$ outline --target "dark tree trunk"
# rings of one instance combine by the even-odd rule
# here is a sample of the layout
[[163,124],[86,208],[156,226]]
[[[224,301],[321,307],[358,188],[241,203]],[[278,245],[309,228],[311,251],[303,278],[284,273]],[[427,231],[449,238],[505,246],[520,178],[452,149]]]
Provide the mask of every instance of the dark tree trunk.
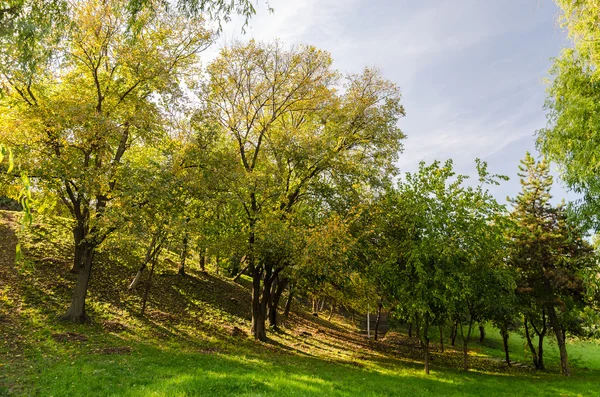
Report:
[[205,264],[206,266],[206,261],[207,249],[204,249],[200,248],[199,251],[199,263],[200,271],[204,273],[206,273]]
[[256,340],[267,341],[265,322],[266,318],[266,314],[261,303],[261,288],[262,268],[258,266],[254,266],[252,270],[252,334]]
[[451,346],[455,346],[456,339],[458,332],[458,321],[455,321],[451,331]]
[[421,328],[420,319],[418,314],[415,314],[416,337],[420,340],[421,336]]
[[178,274],[181,276],[185,276],[185,264],[188,252],[188,239],[189,237],[187,232],[186,232],[183,238],[183,246],[181,254],[179,267],[178,270]]
[[334,309],[334,300],[332,299],[330,307],[330,312],[328,317],[328,321],[331,321]]
[[544,336],[545,332],[542,334],[538,335],[538,357],[539,369],[544,371],[545,367],[543,356],[544,350],[543,346]]
[[472,329],[473,322],[472,317],[469,321],[469,324],[466,336],[464,333],[462,323],[460,324],[460,328],[461,338],[463,341],[463,368],[466,373],[469,370],[468,365],[468,344],[470,340]]
[[147,300],[152,281],[154,271],[157,260],[155,256],[152,261],[151,268],[149,274],[148,280],[144,293],[141,310],[141,315],[144,316],[147,303]]
[[540,369],[539,361],[538,359],[537,352],[532,342],[530,331],[529,332],[528,320],[526,317],[524,321],[525,334],[527,343],[531,353],[532,353],[532,359],[534,366],[536,369]]
[[480,332],[479,341],[481,343],[483,343],[485,339],[485,329],[484,325],[480,324],[479,325],[479,334]]
[[291,304],[293,299],[294,293],[294,289],[290,287],[289,292],[286,302],[284,312],[284,316],[288,318],[289,314],[291,308]]
[[546,314],[546,310],[544,308],[542,311],[542,325],[539,330],[536,326],[534,321],[530,319],[531,325],[538,337],[538,348],[537,355],[538,365],[538,369],[543,370],[545,369],[544,358],[544,352],[543,343],[547,330]]
[[413,326],[412,322],[409,322],[408,325],[408,331],[407,331],[409,339],[410,337],[411,339],[413,335],[412,334],[412,327],[413,329],[412,324]]
[[511,366],[509,354],[509,344],[508,346],[509,333],[506,327],[503,327],[500,331],[503,340],[503,344],[505,355],[505,360],[508,366]]
[[[245,273],[248,268],[250,264],[248,262],[245,267],[242,268],[242,269],[233,279],[234,282],[237,282],[241,276]],[[240,261],[240,266],[245,260],[246,262],[246,256],[244,256]]]
[[443,330],[443,326],[441,323],[439,326],[440,343],[440,347],[442,354],[444,351],[444,341]]
[[68,321],[75,323],[84,323],[89,321],[85,308],[85,302],[87,294],[88,286],[91,275],[94,255],[96,247],[82,240],[81,244],[85,247],[81,254],[81,262],[77,272],[77,279],[74,291],[72,297],[72,301],[70,306],[66,313],[61,316],[61,320]]
[[425,374],[430,374],[430,348],[429,350],[430,340],[428,334],[428,329],[429,325],[428,316],[425,316],[423,327],[423,333],[422,331],[423,338],[420,338],[421,349],[422,348],[424,352],[424,370]]
[[383,303],[379,302],[377,311],[377,315],[374,332],[374,340],[377,341],[378,339],[378,333],[381,317],[382,308],[382,304]]
[[279,328],[278,327],[277,318],[277,310],[280,298],[287,284],[287,279],[280,280],[277,276],[271,287],[272,292],[270,301],[269,306],[269,311],[268,315],[269,319],[269,326],[275,329]]
[[146,269],[148,263],[153,260],[154,255],[156,254],[155,251],[157,237],[158,236],[154,235],[150,244],[147,249],[143,262],[135,276],[133,280],[128,287],[128,290],[133,290],[138,284],[140,280],[144,270]]
[[550,324],[555,334],[559,348],[561,364],[561,371],[562,375],[566,376],[570,376],[571,372],[568,361],[568,355],[566,345],[565,333],[558,320],[555,309],[553,305],[548,305],[547,310]]
[[70,271],[71,273],[76,274],[78,273],[82,265],[83,256],[86,249],[86,245],[84,241],[83,241],[86,234],[85,227],[79,223],[73,228],[74,246],[74,258],[72,267]]

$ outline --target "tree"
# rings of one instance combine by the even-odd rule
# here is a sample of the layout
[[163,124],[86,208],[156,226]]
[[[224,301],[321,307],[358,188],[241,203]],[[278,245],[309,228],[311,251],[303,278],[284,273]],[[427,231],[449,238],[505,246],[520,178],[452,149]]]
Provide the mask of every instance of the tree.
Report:
[[400,149],[400,140],[404,137],[396,125],[397,119],[403,115],[398,89],[373,70],[365,70],[364,74],[348,76],[344,94],[337,94],[338,73],[332,69],[330,55],[311,46],[301,46],[286,50],[280,43],[262,44],[251,41],[245,44],[238,43],[222,50],[220,55],[208,68],[209,81],[200,97],[207,99],[205,113],[209,124],[218,126],[228,140],[231,156],[236,159],[237,167],[228,181],[230,190],[240,210],[239,227],[247,233],[247,258],[253,281],[252,303],[253,335],[260,340],[266,340],[265,319],[271,285],[288,263],[277,259],[274,263],[260,262],[256,251],[257,231],[261,223],[268,219],[278,219],[285,223],[295,211],[297,206],[319,185],[325,185],[334,181],[337,173],[374,181],[393,171],[393,161]]
[[[486,163],[477,161],[480,185],[475,188],[465,185],[466,176],[454,174],[451,160],[442,165],[438,161],[428,166],[421,162],[418,172],[408,173],[395,189],[390,190],[380,198],[378,211],[374,211],[373,231],[367,240],[374,248],[371,257],[381,263],[370,270],[380,271],[379,280],[386,297],[398,305],[394,313],[408,315],[415,326],[424,353],[425,372],[429,374],[429,327],[435,323],[442,324],[449,316],[458,322],[463,339],[464,363],[467,368],[467,349],[473,323],[485,317],[487,308],[493,305],[495,289],[488,287],[505,278],[494,266],[498,261],[502,240],[502,225],[498,218],[502,208],[485,188],[486,184],[494,184],[503,177],[488,174]],[[468,328],[463,331],[463,324]]]
[[562,26],[566,28],[575,46],[564,49],[560,56],[556,58],[550,71],[553,77],[548,89],[548,95],[545,107],[548,112],[548,126],[537,133],[537,147],[549,160],[558,164],[562,178],[570,188],[583,195],[583,204],[579,209],[582,220],[589,221],[597,230],[600,226],[600,180],[598,176],[600,161],[598,154],[600,143],[597,132],[600,121],[600,51],[599,6],[597,2],[592,0],[555,0],[563,11],[560,19]]
[[[551,197],[550,192],[553,178],[549,173],[548,162],[544,159],[538,162],[528,152],[521,162],[520,172],[522,191],[513,201],[514,208],[511,216],[515,226],[511,233],[513,247],[510,254],[510,262],[518,273],[518,291],[526,318],[524,323],[526,334],[536,367],[543,369],[543,339],[548,325],[554,333],[560,352],[562,374],[567,376],[571,374],[566,346],[565,325],[561,318],[578,302],[582,302],[585,289],[581,272],[591,264],[592,249],[585,240],[583,230],[568,219],[563,205],[553,206],[550,201]],[[533,328],[539,338],[539,345],[537,353],[531,344],[529,327]]]
[[74,269],[78,275],[71,306],[62,318],[75,322],[86,322],[85,299],[96,249],[117,226],[112,221],[125,213],[128,203],[123,200],[128,186],[122,167],[132,146],[151,144],[164,134],[160,101],[160,97],[181,95],[180,82],[184,73],[196,63],[196,55],[210,43],[211,34],[200,20],[191,22],[182,16],[161,11],[138,14],[138,29],[129,30],[127,15],[119,1],[89,1],[76,3],[70,10],[69,21],[55,62],[38,76],[28,76],[24,79],[5,79],[7,94],[0,103],[3,109],[2,123],[20,134],[8,136],[18,150],[27,151],[27,172],[34,178],[39,188],[57,195],[69,211],[74,221],[73,232],[75,246]]

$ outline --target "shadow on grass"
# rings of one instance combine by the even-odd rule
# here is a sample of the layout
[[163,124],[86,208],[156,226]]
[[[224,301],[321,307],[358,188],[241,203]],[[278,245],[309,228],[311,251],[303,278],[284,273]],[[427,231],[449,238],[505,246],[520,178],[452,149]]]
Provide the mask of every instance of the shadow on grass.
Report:
[[469,373],[446,369],[436,370],[429,376],[422,374],[420,365],[413,363],[394,363],[390,360],[372,360],[368,368],[355,367],[310,357],[271,351],[258,351],[247,346],[231,346],[231,350],[209,350],[205,353],[184,352],[173,348],[166,349],[140,343],[133,345],[132,355],[79,354],[38,361],[31,375],[38,395],[69,396],[102,396],[106,395],[125,396],[306,396],[354,396],[358,395],[385,396],[467,396],[562,395],[566,396],[593,395],[597,390],[596,384],[597,373],[575,379],[565,379],[560,377]]

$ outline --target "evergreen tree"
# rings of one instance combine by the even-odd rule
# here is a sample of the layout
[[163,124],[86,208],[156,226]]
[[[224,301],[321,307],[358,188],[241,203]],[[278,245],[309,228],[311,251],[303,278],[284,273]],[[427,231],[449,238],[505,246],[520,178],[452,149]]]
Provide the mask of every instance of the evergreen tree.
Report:
[[[536,368],[543,369],[543,339],[548,328],[554,332],[560,351],[562,374],[568,376],[571,372],[569,367],[565,339],[566,326],[565,320],[578,302],[582,302],[584,287],[581,272],[591,257],[591,247],[584,241],[582,230],[568,220],[564,205],[553,206],[550,201],[552,197],[550,193],[553,181],[547,161],[543,159],[538,162],[528,152],[519,166],[522,190],[512,202],[514,206],[512,217],[515,226],[511,233],[513,243],[510,262],[519,275],[517,291],[525,318],[524,324],[526,335]],[[530,335],[532,329],[538,336],[538,351],[534,348]]]

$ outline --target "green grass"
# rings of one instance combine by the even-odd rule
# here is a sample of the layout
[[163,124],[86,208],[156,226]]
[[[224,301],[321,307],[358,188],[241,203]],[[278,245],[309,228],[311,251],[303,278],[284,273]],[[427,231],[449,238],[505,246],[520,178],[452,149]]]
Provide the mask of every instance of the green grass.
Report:
[[[272,350],[260,353],[261,347],[244,342],[241,346],[222,346],[216,350],[194,351],[189,346],[168,344],[164,348],[155,344],[135,343],[131,354],[104,355],[90,352],[92,342],[78,342],[67,349],[56,350],[49,356],[39,353],[27,358],[28,370],[20,376],[27,395],[58,396],[264,396],[272,395],[285,396],[498,396],[530,395],[535,396],[593,396],[598,394],[598,371],[576,369],[574,378],[563,378],[553,373],[509,374],[472,372],[467,373],[447,368],[435,368],[430,376],[423,375],[420,366],[402,364],[389,359],[352,365]],[[119,344],[123,342],[113,337],[103,337],[101,343]],[[591,354],[600,354],[597,347]]]
[[[162,263],[152,289],[146,317],[139,316],[140,292],[130,293],[125,290],[137,266],[135,255],[129,263],[118,250],[101,252],[90,290],[89,311],[94,319],[94,324],[77,326],[58,322],[55,316],[66,308],[74,278],[68,273],[69,261],[61,255],[69,248],[51,243],[62,234],[53,229],[35,236],[20,236],[26,255],[25,261],[13,267],[10,256],[0,254],[0,270],[7,277],[0,279],[0,396],[365,396],[595,396],[600,395],[600,344],[577,341],[568,344],[574,375],[570,378],[560,377],[558,369],[558,353],[550,340],[546,349],[547,372],[535,372],[529,369],[509,368],[489,357],[504,357],[499,333],[491,328],[483,345],[472,341],[470,362],[473,369],[467,373],[461,371],[461,353],[453,350],[440,354],[435,343],[436,330],[432,330],[432,373],[428,376],[423,373],[422,355],[417,342],[402,335],[390,336],[385,343],[370,343],[353,332],[340,316],[330,323],[300,310],[289,319],[280,333],[269,333],[272,342],[265,344],[243,337],[229,337],[231,326],[249,329],[249,293],[246,279],[239,285],[212,273],[207,275],[194,272],[184,279],[174,276],[175,271]],[[519,335],[512,335],[510,339],[512,359],[528,364],[529,358]],[[7,248],[6,225],[11,225],[6,214],[0,211],[0,248]],[[87,337],[84,341],[60,340],[68,332]]]

